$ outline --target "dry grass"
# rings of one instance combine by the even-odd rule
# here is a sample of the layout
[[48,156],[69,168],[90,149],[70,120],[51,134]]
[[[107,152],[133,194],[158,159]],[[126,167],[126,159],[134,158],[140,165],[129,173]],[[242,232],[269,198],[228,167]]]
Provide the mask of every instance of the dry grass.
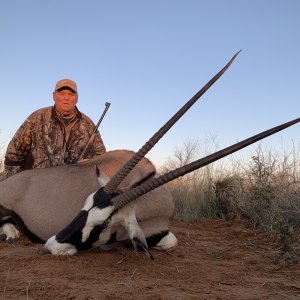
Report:
[[[188,220],[206,218],[221,218],[225,219],[244,218],[248,218],[252,222],[254,227],[262,228],[273,231],[279,228],[293,228],[300,229],[300,170],[299,151],[292,150],[282,153],[264,150],[260,144],[256,150],[250,161],[246,162],[236,160],[231,162],[232,165],[225,168],[221,165],[213,164],[206,167],[184,177],[177,179],[168,185],[173,195],[175,200],[178,218]],[[164,166],[164,171],[172,167],[180,165],[182,161],[177,160],[181,156],[176,155],[172,164]]]

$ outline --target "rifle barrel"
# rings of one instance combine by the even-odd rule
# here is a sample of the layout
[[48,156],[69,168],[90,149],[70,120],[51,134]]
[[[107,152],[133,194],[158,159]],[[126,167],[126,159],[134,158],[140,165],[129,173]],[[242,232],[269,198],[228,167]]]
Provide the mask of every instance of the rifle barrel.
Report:
[[94,129],[94,130],[87,143],[78,160],[77,163],[81,161],[86,153],[88,148],[93,140],[94,136],[96,133],[105,115],[111,104],[112,103],[106,102],[105,104],[105,108],[99,120]]

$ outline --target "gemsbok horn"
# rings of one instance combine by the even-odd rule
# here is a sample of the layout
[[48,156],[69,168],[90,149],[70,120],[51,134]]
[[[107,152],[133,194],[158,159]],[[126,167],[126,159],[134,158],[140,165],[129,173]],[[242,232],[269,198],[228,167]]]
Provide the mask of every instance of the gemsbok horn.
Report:
[[118,186],[122,181],[136,165],[154,146],[164,135],[168,131],[185,113],[214,83],[221,77],[233,62],[237,56],[241,51],[240,50],[233,56],[229,62],[225,65],[221,71],[220,71],[204,86],[178,111],[172,118],[151,137],[138,152],[136,152],[132,158],[124,165],[118,173],[113,176],[104,188],[104,192],[108,194],[115,192]]

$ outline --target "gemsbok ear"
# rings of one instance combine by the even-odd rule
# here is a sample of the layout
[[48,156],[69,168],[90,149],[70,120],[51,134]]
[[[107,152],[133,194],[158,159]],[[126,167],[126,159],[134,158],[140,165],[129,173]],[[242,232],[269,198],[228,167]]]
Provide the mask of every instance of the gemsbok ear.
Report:
[[95,165],[96,173],[97,177],[100,177],[100,171],[97,165]]
[[95,165],[95,169],[97,178],[101,188],[102,187],[103,187],[109,182],[110,178],[102,172],[102,174],[100,171],[97,165]]

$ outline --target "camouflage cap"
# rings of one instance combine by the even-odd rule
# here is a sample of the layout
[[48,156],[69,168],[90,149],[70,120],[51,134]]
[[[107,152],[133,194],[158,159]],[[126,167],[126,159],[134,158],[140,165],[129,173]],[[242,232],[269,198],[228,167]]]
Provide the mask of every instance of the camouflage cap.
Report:
[[64,87],[68,88],[77,93],[77,84],[73,81],[69,79],[63,79],[61,80],[60,80],[56,83],[55,90],[56,91]]

